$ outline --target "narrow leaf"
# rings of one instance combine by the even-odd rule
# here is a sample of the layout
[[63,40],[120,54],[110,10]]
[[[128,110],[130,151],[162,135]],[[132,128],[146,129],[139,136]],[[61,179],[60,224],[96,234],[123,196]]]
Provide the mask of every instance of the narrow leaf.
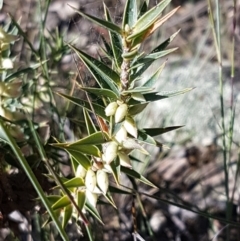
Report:
[[[75,104],[83,108],[85,108],[91,112],[92,112],[91,106],[88,101],[83,100],[72,96],[61,93],[56,93],[59,95],[65,98]],[[95,113],[104,119],[109,121],[109,117],[106,116],[105,113],[104,107],[94,103],[92,103],[92,105],[94,109]]]
[[81,186],[85,186],[85,184],[82,178],[78,177],[75,177],[65,182],[64,183],[65,187],[68,188],[76,188]]
[[64,148],[68,151],[68,152],[73,154],[73,151],[78,152],[80,152],[87,155],[92,155],[98,157],[102,156],[101,155],[101,153],[99,149],[94,145],[75,145],[71,146],[71,145]]
[[88,157],[80,152],[80,150],[78,150],[68,149],[67,151],[76,162],[81,165],[87,170],[90,168],[91,164],[91,163]]
[[161,14],[171,1],[172,0],[163,0],[158,4],[143,15],[140,18],[133,27],[133,29],[132,33],[127,39],[127,40],[131,40],[133,39],[142,33],[154,23],[161,15]]
[[84,206],[86,201],[86,197],[85,192],[81,191],[78,191],[77,194],[77,204],[80,210],[82,210]]
[[63,208],[70,204],[71,204],[71,202],[68,197],[69,196],[65,195],[61,197],[57,202],[52,205],[52,209],[55,210],[60,209],[58,208]]
[[62,226],[64,228],[65,228],[72,216],[73,209],[72,206],[73,205],[69,205],[65,207],[63,211]]
[[173,127],[157,128],[147,128],[143,129],[145,133],[151,136],[155,136],[163,134],[170,131],[178,129],[184,126],[171,126]]
[[82,145],[97,145],[105,143],[109,138],[108,134],[105,132],[98,132],[94,133],[88,136],[77,141],[70,144],[69,146]]
[[150,77],[143,85],[143,87],[153,87],[158,80],[160,75],[162,72],[165,66],[166,62],[166,60],[157,70],[151,77],[150,75]]
[[112,91],[108,89],[99,88],[83,87],[79,86],[79,88],[87,92],[92,93],[98,96],[102,96],[107,97],[111,99],[116,100],[118,99],[118,95],[117,95]]
[[100,61],[92,57],[78,49],[71,45],[69,45],[76,53],[78,56],[83,62],[89,70],[91,73],[93,69],[100,77],[101,75],[101,79],[96,79],[96,80],[101,87],[102,85],[103,84],[98,81],[105,81],[106,84],[118,95],[119,95],[119,91],[117,87],[118,86],[120,86],[120,78],[118,74],[116,72]]
[[115,32],[119,34],[123,33],[122,32],[122,29],[116,25],[112,23],[95,17],[82,12],[77,9],[73,7],[72,7],[76,12],[85,18],[89,19],[90,21],[95,23],[109,30],[110,31]]
[[[122,52],[123,52],[122,48],[122,44],[120,36],[117,33],[109,31],[110,40],[111,46],[113,52],[115,65],[118,68],[120,68],[122,61]],[[104,10],[106,18],[107,21],[112,22],[109,11],[105,4],[104,5]]]
[[127,24],[131,29],[134,26],[137,21],[137,1],[135,0],[127,0],[126,4],[125,2],[125,7],[123,17],[122,25],[122,29],[124,29]]

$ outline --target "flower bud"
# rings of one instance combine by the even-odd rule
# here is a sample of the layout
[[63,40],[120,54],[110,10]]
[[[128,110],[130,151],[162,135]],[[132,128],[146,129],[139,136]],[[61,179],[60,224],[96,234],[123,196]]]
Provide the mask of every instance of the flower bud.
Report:
[[97,181],[96,178],[95,172],[90,169],[88,169],[88,170],[85,177],[85,185],[88,190],[92,192],[93,192],[93,191],[96,186]]
[[120,160],[120,165],[130,168],[132,168],[131,162],[129,156],[123,152],[119,152],[118,155],[118,156]]
[[97,173],[97,183],[99,187],[102,191],[105,195],[108,189],[109,183],[109,181],[108,176],[106,172],[102,170],[98,170]]
[[118,123],[122,121],[125,117],[127,113],[128,109],[128,108],[127,104],[121,104],[117,109],[115,113],[115,123]]
[[117,102],[112,102],[105,108],[105,112],[106,116],[110,116],[114,115],[118,107],[118,106]]
[[86,190],[86,197],[90,204],[94,207],[96,207],[98,196],[97,194],[90,192],[92,191]]
[[104,154],[103,159],[107,164],[109,164],[116,158],[118,149],[118,144],[116,142],[112,141],[113,142],[110,142],[106,149]]
[[127,133],[126,129],[122,126],[121,127],[118,131],[115,136],[115,138],[121,145],[127,138]]
[[82,165],[78,165],[76,172],[75,176],[76,174],[76,177],[80,177],[84,179],[86,175],[87,171],[86,170]]
[[127,117],[124,122],[123,124],[127,132],[133,136],[133,137],[137,138],[138,133],[136,124],[133,118],[131,117]]

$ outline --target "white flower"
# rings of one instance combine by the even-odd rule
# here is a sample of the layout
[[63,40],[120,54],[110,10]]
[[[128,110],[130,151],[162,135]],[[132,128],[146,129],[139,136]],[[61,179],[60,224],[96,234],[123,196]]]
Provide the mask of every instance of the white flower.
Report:
[[125,104],[121,104],[117,109],[115,113],[115,123],[118,123],[122,121],[125,117],[127,113],[128,109],[128,108],[127,104],[123,103]]

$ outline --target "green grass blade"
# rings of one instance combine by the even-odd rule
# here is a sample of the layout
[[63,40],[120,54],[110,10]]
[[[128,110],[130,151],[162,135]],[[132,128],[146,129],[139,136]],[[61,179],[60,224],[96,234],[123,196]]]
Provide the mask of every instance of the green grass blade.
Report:
[[20,150],[15,141],[10,134],[7,129],[2,119],[0,119],[0,138],[9,144],[12,149],[12,150],[18,159],[22,167],[32,184],[36,191],[38,195],[48,212],[56,226],[57,229],[63,240],[67,241],[69,240],[59,221],[51,207],[43,191],[41,186],[35,176],[26,160]]

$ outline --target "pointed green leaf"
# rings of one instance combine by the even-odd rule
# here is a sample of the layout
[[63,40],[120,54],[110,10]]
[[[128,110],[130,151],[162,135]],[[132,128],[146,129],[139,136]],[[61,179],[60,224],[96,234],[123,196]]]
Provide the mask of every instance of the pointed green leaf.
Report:
[[84,117],[86,128],[87,126],[88,135],[90,135],[96,132],[97,132],[96,126],[95,126],[91,117],[90,116],[88,111],[84,108],[83,109]]
[[[183,94],[187,92],[192,90],[194,88],[186,88],[186,89],[174,91],[166,91],[158,92],[148,93],[143,95],[146,101],[146,102],[150,102],[157,101],[163,99],[172,97],[178,95]],[[140,102],[133,99],[131,99],[128,104],[133,105],[138,103]]]
[[[101,155],[101,153],[99,149],[94,145],[75,145],[71,146],[72,145],[64,147],[64,149],[66,149],[70,154],[74,156],[74,154],[76,158],[77,157],[79,156],[78,152],[88,155],[92,155],[98,157],[102,156]],[[78,159],[75,160],[77,161],[81,162],[80,161],[79,157]],[[83,160],[82,158],[81,160]]]
[[77,162],[77,166],[78,164],[82,165],[87,171],[91,166],[91,163],[88,157],[80,152],[81,151],[69,149],[67,150],[68,152],[71,156],[72,157],[75,159],[73,160]]
[[114,56],[113,51],[110,45],[109,45],[104,37],[104,36],[101,35],[101,38],[103,42],[105,49],[105,54],[110,58],[108,59],[112,59]]
[[105,132],[103,132],[99,131],[77,141],[70,144],[69,146],[73,146],[72,147],[76,145],[78,146],[81,145],[97,145],[105,143],[109,138],[108,134]]
[[116,205],[110,193],[111,192],[107,192],[105,196],[104,194],[104,196],[113,207],[117,209]]
[[97,104],[93,103],[90,105],[88,102],[88,101],[83,100],[72,96],[61,93],[56,93],[59,95],[65,98],[75,104],[79,106],[87,109],[88,110],[92,112],[91,106],[92,105],[93,109],[94,107],[94,112],[99,116],[108,121],[109,121],[109,116],[108,118],[105,114],[105,109],[104,107]]
[[138,140],[147,144],[153,145],[156,146],[157,144],[155,140],[149,135],[144,132],[145,131],[138,130]]
[[[122,61],[122,52],[123,52],[122,48],[122,44],[120,36],[114,32],[109,31],[110,40],[111,46],[112,51],[113,51],[115,66],[118,68],[120,68]],[[104,3],[104,8],[105,16],[107,21],[112,22],[109,11],[105,4]]]
[[148,104],[149,103],[145,103],[141,104],[137,104],[130,107],[128,113],[132,116],[136,115],[140,113],[145,109]]
[[123,33],[122,32],[122,29],[118,26],[112,23],[95,17],[84,13],[75,8],[73,8],[76,12],[85,18],[89,19],[92,22],[96,23],[96,24],[105,28],[109,30],[110,31],[115,32],[119,34]]
[[110,166],[112,170],[112,174],[117,185],[119,185],[120,177],[120,162],[118,156],[115,161],[117,161],[117,163],[114,163],[114,161],[110,163]]
[[112,91],[107,89],[99,88],[83,87],[81,87],[79,88],[87,92],[92,93],[98,96],[102,96],[107,97],[113,100],[117,100],[118,99],[118,95],[117,95]]
[[88,200],[85,204],[85,207],[87,210],[88,211],[102,224],[104,224],[103,221],[102,221],[100,216],[96,208],[92,206],[92,205],[88,203]]
[[166,62],[164,62],[150,78],[148,78],[148,79],[143,85],[143,87],[153,87],[155,84],[159,79],[160,74],[161,74],[163,69],[165,66]]
[[64,183],[65,187],[68,188],[76,188],[81,186],[85,186],[85,184],[82,178],[78,177],[75,177],[65,182]]
[[100,76],[101,76],[101,79],[96,79],[96,80],[101,87],[102,85],[103,84],[99,82],[101,81],[105,81],[105,82],[111,89],[111,90],[115,92],[115,94],[119,95],[118,85],[119,87],[120,85],[120,78],[118,74],[119,73],[117,73],[106,65],[100,61],[92,57],[78,49],[71,45],[69,45],[76,53],[92,74],[93,73],[92,69],[93,70]]
[[52,209],[55,210],[60,209],[58,208],[63,208],[70,204],[71,204],[71,202],[68,197],[69,196],[65,195],[63,196],[56,202],[52,205]]
[[61,198],[63,197],[59,195],[50,195],[48,196],[47,197],[47,198],[51,206],[55,203]]
[[123,172],[129,176],[130,176],[137,179],[142,182],[152,187],[157,188],[156,186],[140,174],[134,170],[132,169],[131,169],[121,166],[121,172]]
[[[142,58],[140,58],[131,64],[134,66],[140,66],[138,65],[142,66],[138,68],[135,72],[131,78],[132,79],[138,78],[137,77],[142,75],[154,61],[154,60],[147,62],[143,63],[145,62],[138,61]],[[175,33],[162,43],[158,46],[152,50],[150,54],[153,53],[160,52],[164,50],[176,36],[179,32],[178,30],[176,33]]]
[[86,196],[84,191],[78,191],[77,194],[77,204],[80,210],[82,210],[85,204],[86,200]]
[[142,34],[146,30],[160,17],[164,9],[168,6],[171,1],[172,0],[163,0],[161,2],[141,16],[133,27],[133,29],[132,34],[126,39],[130,41],[131,40]]
[[127,0],[126,4],[125,2],[125,7],[123,17],[122,25],[122,29],[124,29],[127,24],[131,29],[134,26],[137,21],[137,1],[135,0]]
[[147,128],[143,129],[145,133],[151,136],[155,136],[163,134],[170,131],[178,129],[184,126],[171,126],[173,127],[157,128]]
[[72,216],[72,212],[73,210],[72,205],[69,205],[65,207],[63,211],[62,223],[62,227],[65,228]]
[[153,88],[147,87],[137,87],[133,89],[129,89],[125,91],[122,91],[122,93],[123,95],[131,93],[143,93],[141,94],[151,92],[153,91]]
[[129,190],[124,190],[121,188],[115,187],[110,185],[109,188],[109,192],[112,193],[124,194],[128,194],[132,195],[132,192],[128,191]]

